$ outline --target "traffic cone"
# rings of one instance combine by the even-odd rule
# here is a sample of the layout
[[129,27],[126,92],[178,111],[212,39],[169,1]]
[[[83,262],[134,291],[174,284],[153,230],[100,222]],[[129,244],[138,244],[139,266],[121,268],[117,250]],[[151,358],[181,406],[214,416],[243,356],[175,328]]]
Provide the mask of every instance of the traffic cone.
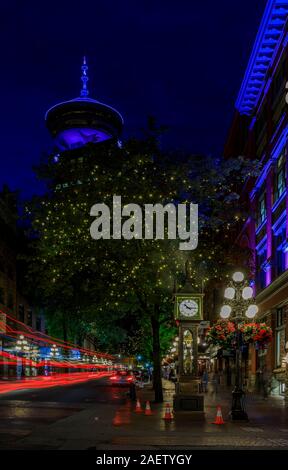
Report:
[[220,425],[225,424],[222,416],[221,406],[217,406],[217,412],[215,420],[212,424]]
[[152,414],[151,408],[150,406],[150,402],[148,401],[146,401],[145,414],[147,416],[153,415]]
[[141,404],[139,399],[137,399],[137,401],[135,411],[137,413],[141,413],[142,411]]
[[165,414],[163,419],[166,421],[171,421],[173,419],[170,407],[170,405],[168,402],[165,407]]

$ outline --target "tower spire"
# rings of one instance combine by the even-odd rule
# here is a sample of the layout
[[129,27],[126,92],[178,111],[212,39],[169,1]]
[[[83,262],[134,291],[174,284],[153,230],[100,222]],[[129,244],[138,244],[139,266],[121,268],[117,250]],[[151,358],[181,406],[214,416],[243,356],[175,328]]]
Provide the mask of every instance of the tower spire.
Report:
[[87,64],[86,63],[86,58],[84,55],[83,59],[83,63],[81,68],[82,72],[81,80],[82,82],[82,87],[80,95],[82,97],[86,97],[90,94],[89,93],[87,86],[87,83],[89,79],[87,74],[88,68]]

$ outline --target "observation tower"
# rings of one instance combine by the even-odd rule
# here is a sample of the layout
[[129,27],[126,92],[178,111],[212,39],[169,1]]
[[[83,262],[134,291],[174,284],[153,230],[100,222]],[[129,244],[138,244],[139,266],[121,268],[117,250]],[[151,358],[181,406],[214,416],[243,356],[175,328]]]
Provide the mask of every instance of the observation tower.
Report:
[[112,107],[99,101],[89,97],[88,84],[88,67],[85,56],[81,67],[82,75],[81,77],[82,85],[80,96],[71,100],[61,102],[53,106],[46,112],[45,119],[47,127],[53,138],[56,146],[59,151],[69,150],[81,147],[90,142],[97,143],[113,139],[118,140],[121,134],[123,126],[123,119],[120,113]]

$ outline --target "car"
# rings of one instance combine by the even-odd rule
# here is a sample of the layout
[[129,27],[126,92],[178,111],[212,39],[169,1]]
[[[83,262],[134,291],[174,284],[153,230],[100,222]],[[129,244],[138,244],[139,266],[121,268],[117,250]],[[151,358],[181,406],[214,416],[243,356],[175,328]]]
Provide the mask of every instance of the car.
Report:
[[110,384],[119,386],[123,385],[124,386],[128,386],[135,382],[135,378],[132,372],[131,371],[123,370],[119,370],[115,372],[109,377]]

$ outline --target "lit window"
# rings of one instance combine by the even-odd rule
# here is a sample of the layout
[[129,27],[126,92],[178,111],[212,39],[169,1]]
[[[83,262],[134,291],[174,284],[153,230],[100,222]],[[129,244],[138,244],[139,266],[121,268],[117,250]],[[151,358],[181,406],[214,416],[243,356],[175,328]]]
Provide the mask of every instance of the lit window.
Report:
[[259,225],[265,220],[266,216],[266,208],[265,197],[265,193],[260,196],[258,204],[258,225]]
[[276,367],[280,367],[282,362],[281,359],[281,331],[277,331],[276,334]]
[[274,202],[276,202],[283,193],[285,190],[286,183],[285,164],[285,156],[283,153],[278,160],[277,165],[277,171],[275,176],[274,195]]
[[280,228],[280,229],[274,237],[274,247],[275,259],[274,257],[276,272],[275,271],[276,276],[277,276],[281,275],[285,270],[286,269],[285,262],[285,253],[283,250],[283,246],[286,240],[286,224]]
[[278,308],[276,314],[276,326],[279,327],[283,326],[284,324],[283,310],[282,308]]
[[264,268],[263,270],[263,265],[265,262],[267,254],[267,251],[265,250],[261,251],[263,252],[257,253],[257,280],[256,278],[257,285],[257,289],[264,289],[266,286],[266,274]]
[[278,308],[276,312],[276,325],[275,346],[275,366],[277,367],[281,367],[282,363],[282,358],[284,354],[285,350],[284,351],[285,337],[285,330],[284,319],[283,310],[282,308]]

